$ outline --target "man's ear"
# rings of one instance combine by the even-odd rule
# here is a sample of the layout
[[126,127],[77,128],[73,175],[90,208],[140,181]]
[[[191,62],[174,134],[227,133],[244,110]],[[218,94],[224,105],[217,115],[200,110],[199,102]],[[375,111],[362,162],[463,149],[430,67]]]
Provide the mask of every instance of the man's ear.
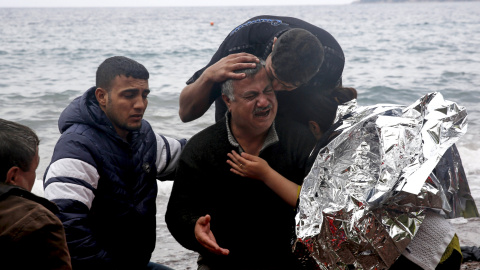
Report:
[[7,171],[7,173],[5,183],[13,185],[16,185],[16,181],[19,171],[20,173],[20,168],[16,166],[12,167]]
[[308,125],[310,130],[316,139],[317,140],[318,140],[322,137],[323,133],[320,128],[317,122],[311,120],[311,121],[308,122]]
[[101,107],[105,107],[107,102],[108,94],[107,90],[104,89],[99,87],[99,88],[96,89],[95,94],[96,98],[98,102]]
[[223,94],[222,93],[222,98],[227,106],[228,110],[229,112],[230,110],[231,100],[229,99],[227,95]]

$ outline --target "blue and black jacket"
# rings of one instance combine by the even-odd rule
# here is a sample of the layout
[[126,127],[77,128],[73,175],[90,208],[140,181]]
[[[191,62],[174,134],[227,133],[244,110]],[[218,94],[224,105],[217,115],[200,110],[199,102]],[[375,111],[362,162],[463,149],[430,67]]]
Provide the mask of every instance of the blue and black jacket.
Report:
[[62,113],[59,119],[59,129],[62,134],[55,147],[52,159],[44,177],[45,197],[58,205],[60,211],[58,215],[64,226],[74,269],[138,269],[146,266],[149,261],[156,242],[156,204],[157,186],[156,179],[173,175],[175,168],[175,164],[186,141],[180,141],[155,134],[148,122],[143,119],[140,130],[129,132],[131,137],[128,142],[122,139],[116,132],[112,124],[99,106],[94,94],[96,88],[92,87],[80,97],[76,98]]

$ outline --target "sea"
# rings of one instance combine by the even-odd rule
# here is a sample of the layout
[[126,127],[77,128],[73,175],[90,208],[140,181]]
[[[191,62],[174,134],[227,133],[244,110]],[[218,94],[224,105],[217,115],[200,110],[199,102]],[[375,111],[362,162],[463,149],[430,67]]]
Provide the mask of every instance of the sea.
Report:
[[[143,64],[150,72],[150,89],[149,104],[145,117],[158,133],[176,138],[189,138],[214,122],[213,106],[204,116],[190,123],[182,123],[178,115],[178,97],[186,82],[193,73],[207,64],[227,34],[238,25],[252,17],[265,14],[297,17],[329,31],[342,46],[346,59],[342,84],[358,89],[358,104],[363,106],[381,103],[409,105],[429,92],[440,92],[446,98],[468,109],[468,132],[457,143],[473,196],[480,209],[480,136],[480,2],[425,2],[420,3],[394,3],[303,6],[240,6],[218,7],[90,8],[0,8],[0,117],[27,125],[34,129],[40,137],[40,160],[34,192],[42,194],[41,180],[51,158],[54,146],[59,137],[57,121],[62,110],[75,98],[95,84],[95,73],[98,66],[104,59],[117,55],[127,56]],[[151,259],[177,269],[196,269],[196,254],[181,247],[170,235],[164,221],[165,208],[171,187],[172,181],[159,184],[157,227],[157,246]]]

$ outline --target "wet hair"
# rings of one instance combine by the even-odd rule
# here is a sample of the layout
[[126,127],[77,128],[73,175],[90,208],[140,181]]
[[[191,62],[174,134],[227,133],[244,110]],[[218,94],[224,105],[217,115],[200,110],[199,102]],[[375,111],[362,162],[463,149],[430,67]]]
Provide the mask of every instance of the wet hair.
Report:
[[7,173],[11,168],[17,166],[23,171],[29,171],[37,151],[37,147],[39,144],[39,139],[33,130],[26,126],[13,122],[2,119],[0,119],[0,182],[5,182]]
[[[235,79],[229,79],[224,82],[223,81],[221,88],[222,90],[222,94],[226,95],[229,99],[233,101],[235,100],[233,82],[234,84]],[[260,63],[257,63],[255,68],[251,68],[240,70],[235,70],[234,73],[244,73],[246,74],[246,78],[250,77],[254,77],[265,65],[265,61],[260,59]]]
[[303,124],[308,125],[308,121],[314,121],[319,125],[321,132],[326,132],[332,125],[335,118],[338,105],[342,104],[357,98],[357,93],[356,89],[347,87],[340,87],[335,88],[330,91],[326,91],[327,93],[319,91],[306,91],[295,93],[292,97],[291,106],[295,106],[297,109],[295,118],[299,120]]
[[128,77],[132,77],[138,79],[149,80],[149,73],[145,67],[141,64],[129,58],[122,56],[115,56],[107,59],[98,67],[96,74],[96,86],[104,89],[110,92],[111,88],[111,84],[116,77],[122,75]]
[[280,36],[275,43],[271,56],[272,66],[278,79],[296,86],[306,83],[317,73],[323,62],[324,56],[323,46],[317,38],[313,34],[308,31],[303,29],[296,28],[287,31]]

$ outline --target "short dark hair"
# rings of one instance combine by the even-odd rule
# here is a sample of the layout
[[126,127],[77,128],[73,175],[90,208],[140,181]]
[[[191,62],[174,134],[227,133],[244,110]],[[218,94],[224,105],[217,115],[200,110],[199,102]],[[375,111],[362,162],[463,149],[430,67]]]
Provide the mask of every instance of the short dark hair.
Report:
[[316,91],[311,89],[297,92],[291,95],[290,106],[297,108],[295,119],[299,121],[303,124],[308,124],[309,121],[314,121],[319,125],[321,132],[326,132],[332,125],[335,118],[338,105],[342,104],[357,98],[357,93],[356,89],[348,87],[340,87],[335,88],[330,91]]
[[323,62],[324,56],[323,44],[312,34],[307,30],[296,28],[284,32],[277,40],[272,51],[271,56],[272,66],[278,79],[296,86],[306,83],[317,73]]
[[8,171],[13,167],[17,166],[23,171],[29,171],[37,151],[37,147],[39,144],[39,139],[33,130],[28,127],[15,122],[2,119],[0,119],[0,182],[5,182]]
[[132,77],[138,79],[149,80],[149,73],[145,67],[141,64],[129,58],[122,56],[115,56],[107,59],[98,67],[96,74],[96,86],[110,91],[112,81],[118,76],[123,75],[127,77]]
[[[221,86],[222,94],[226,95],[229,99],[233,101],[235,100],[234,95],[234,89],[233,85],[234,79],[229,79],[224,82],[223,82]],[[234,73],[244,73],[246,74],[246,78],[250,77],[254,77],[265,65],[265,61],[264,60],[260,60],[260,61],[261,62],[256,64],[255,68],[249,68],[241,70],[235,70]]]

